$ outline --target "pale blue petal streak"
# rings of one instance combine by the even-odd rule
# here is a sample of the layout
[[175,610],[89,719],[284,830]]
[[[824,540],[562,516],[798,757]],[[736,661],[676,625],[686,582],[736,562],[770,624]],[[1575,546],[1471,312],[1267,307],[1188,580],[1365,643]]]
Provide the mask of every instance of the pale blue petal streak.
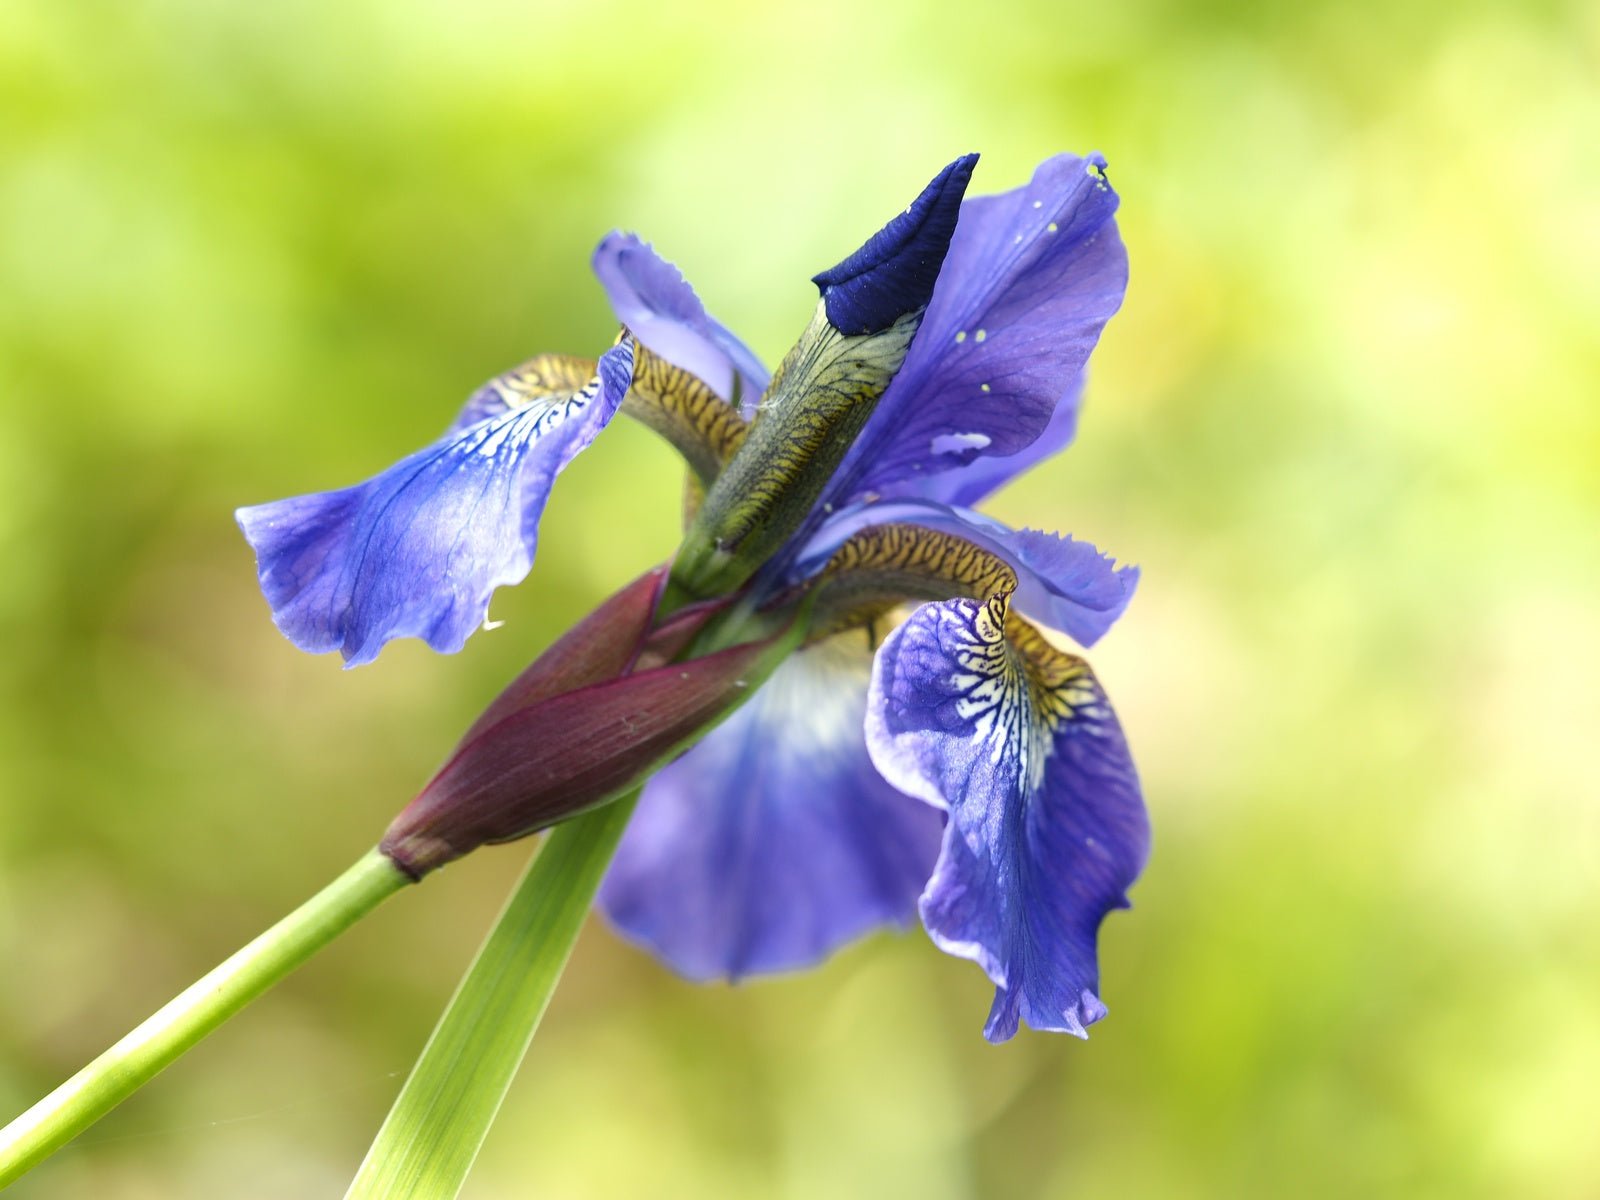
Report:
[[959,600],[922,606],[883,644],[876,659],[867,720],[868,745],[879,771],[897,787],[950,812],[938,864],[919,905],[929,934],[945,951],[977,961],[997,987],[985,1034],[992,1042],[1008,1039],[1023,1021],[1033,1028],[1085,1035],[1085,1028],[1106,1014],[1099,993],[1096,939],[1101,920],[1111,908],[1127,906],[1126,893],[1147,857],[1149,836],[1138,780],[1118,722],[1097,682],[1087,673],[1058,689],[1062,710],[1057,717],[1023,681],[1018,656],[981,621],[979,601]]
[[618,319],[653,353],[698,377],[725,400],[734,400],[736,380],[744,408],[750,412],[768,385],[769,375],[759,358],[734,334],[709,315],[696,294],[675,265],[660,257],[651,246],[632,234],[614,232],[606,236],[595,251],[592,265]]
[[[492,591],[525,578],[535,555],[538,521],[556,475],[594,438],[614,414],[632,378],[632,348],[624,342],[601,358],[598,383],[578,394],[491,413],[411,455],[361,485],[239,509],[235,516],[257,556],[260,583],[278,627],[300,649],[316,653],[339,650],[351,667],[372,660],[388,640],[414,635],[439,652],[455,652],[485,619]],[[490,384],[467,403],[483,412]]]
[[678,973],[696,980],[738,977],[811,966],[843,944],[879,926],[908,924],[937,852],[943,818],[937,810],[897,792],[878,775],[867,754],[862,730],[871,653],[864,636],[801,652],[782,666],[744,707],[648,783],[600,894],[602,909],[623,935],[653,951]]
[[1113,217],[1119,200],[1103,175],[1104,159],[1061,155],[1041,163],[1029,185],[1003,194],[967,199],[926,315],[905,363],[851,451],[824,500],[838,507],[869,493],[894,496],[903,485],[914,491],[920,478],[959,467],[983,456],[1017,456],[1043,433],[1060,403],[1075,400],[1075,384],[1107,320],[1120,308],[1127,281],[1127,260]]

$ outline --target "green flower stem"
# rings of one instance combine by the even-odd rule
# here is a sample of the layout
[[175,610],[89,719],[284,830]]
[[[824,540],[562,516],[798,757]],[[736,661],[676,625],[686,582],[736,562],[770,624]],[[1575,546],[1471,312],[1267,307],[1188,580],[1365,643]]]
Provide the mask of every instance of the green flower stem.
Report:
[[316,896],[208,973],[0,1132],[0,1188],[4,1188],[101,1117],[243,1007],[279,981],[385,899],[412,881],[387,858],[374,849]]
[[559,980],[602,877],[636,804],[637,790],[622,799],[556,826],[526,871],[434,1031],[346,1194],[346,1200],[398,1200],[403,1197],[442,1200],[458,1195]]

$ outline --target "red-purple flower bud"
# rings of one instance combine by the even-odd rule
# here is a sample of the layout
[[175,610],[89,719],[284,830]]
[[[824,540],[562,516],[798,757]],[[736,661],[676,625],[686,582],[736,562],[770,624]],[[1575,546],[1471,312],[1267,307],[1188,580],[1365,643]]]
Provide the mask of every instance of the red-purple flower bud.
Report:
[[679,614],[652,632],[651,622],[666,571],[652,571],[613,596],[549,648],[498,697],[468,731],[451,758],[388,828],[379,848],[415,879],[483,845],[519,838],[620,796],[738,706],[797,644],[798,625],[765,640],[742,644],[702,657],[657,665],[683,648],[720,606]]
[[583,685],[617,677],[631,671],[648,635],[669,570],[663,565],[642,575],[607,599],[554,642],[497,697],[465,733],[457,747],[458,751],[483,731],[519,709]]

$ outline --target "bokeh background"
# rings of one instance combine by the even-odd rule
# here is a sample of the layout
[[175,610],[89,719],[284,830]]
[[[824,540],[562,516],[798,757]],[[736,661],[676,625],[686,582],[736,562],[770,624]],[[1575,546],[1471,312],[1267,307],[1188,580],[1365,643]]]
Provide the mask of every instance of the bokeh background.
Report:
[[[402,643],[359,672],[298,654],[272,628],[230,513],[236,505],[355,481],[432,438],[479,380],[542,349],[594,353],[611,328],[587,255],[609,227],[637,228],[684,268],[712,309],[775,361],[812,308],[808,275],[848,251],[959,151],[984,151],[975,191],[1009,188],[1059,148],[1107,152],[1133,266],[1128,300],[1097,353],[1079,444],[995,501],[998,515],[1085,536],[1146,572],[1131,613],[1093,655],[1136,746],[1158,837],[1148,873],[1102,936],[1108,1019],[1087,1042],[1028,1033],[997,1049],[979,1037],[990,991],[974,966],[939,955],[920,933],[872,938],[810,974],[730,988],[689,987],[591,925],[466,1191],[470,1197],[1600,1196],[1600,283],[1600,9],[1585,3],[926,3],[273,3],[19,1],[0,11],[0,1110],[17,1111],[360,854],[499,685],[570,622],[674,545],[679,469],[667,449],[621,421],[565,475],[547,515],[534,576],[494,602],[505,627],[446,659]],[[19,1197],[266,1198],[338,1196],[530,846],[490,849],[397,899],[16,1189]]]

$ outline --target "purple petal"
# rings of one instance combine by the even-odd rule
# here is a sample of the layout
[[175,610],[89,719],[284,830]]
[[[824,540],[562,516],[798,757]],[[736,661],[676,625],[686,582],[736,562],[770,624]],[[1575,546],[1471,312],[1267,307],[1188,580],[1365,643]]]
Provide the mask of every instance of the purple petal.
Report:
[[897,497],[926,499],[953,506],[972,507],[1038,464],[1063,451],[1073,440],[1077,431],[1084,379],[1081,372],[1058,403],[1044,431],[1021,452],[1004,456],[982,455],[960,468],[917,477],[895,485],[894,492]]
[[820,570],[838,546],[856,532],[877,524],[909,523],[955,534],[1005,559],[1018,573],[1018,589],[1012,601],[1022,614],[1069,635],[1083,646],[1090,646],[1108,631],[1130,603],[1139,575],[1138,568],[1117,565],[1092,544],[1050,532],[1028,529],[1014,530],[1002,522],[974,511],[923,500],[899,500],[857,506],[834,515],[805,546],[788,578],[796,581]]
[[875,927],[909,923],[937,852],[942,820],[937,811],[894,790],[873,769],[862,734],[870,656],[864,638],[824,643],[790,658],[746,705],[648,784],[601,891],[602,908],[624,936],[649,948],[679,973],[694,979],[731,978],[808,966]]
[[1106,322],[1120,306],[1126,286],[1126,257],[1113,218],[1119,200],[1103,176],[1104,159],[1061,155],[1043,162],[1026,188],[966,201],[928,311],[905,363],[848,456],[825,499],[838,507],[870,492],[891,497],[905,482],[962,466],[982,456],[1015,457],[1042,435],[1058,405],[1069,396]]
[[874,668],[866,729],[872,760],[890,783],[950,812],[938,865],[919,904],[925,925],[942,950],[977,962],[998,987],[984,1036],[1003,1042],[1024,1022],[1036,1029],[1085,1034],[1085,1028],[1106,1014],[1099,996],[1096,932],[1109,909],[1127,906],[1126,892],[1147,858],[1149,833],[1138,781],[1121,729],[1100,687],[1082,662],[1046,648],[1047,668],[1008,643],[984,603],[964,599],[922,606],[880,648]]
[[422,638],[437,652],[455,652],[485,619],[492,591],[525,578],[534,558],[539,518],[556,475],[596,436],[614,414],[632,379],[632,347],[624,342],[600,359],[598,383],[570,398],[539,400],[485,417],[406,458],[362,485],[238,509],[237,521],[257,555],[260,582],[278,628],[298,647],[314,654],[338,649],[351,667],[372,660],[387,641],[404,635]]
[[768,385],[769,375],[759,358],[726,328],[710,316],[679,270],[636,236],[615,231],[602,240],[593,257],[593,268],[618,319],[653,353],[700,378],[725,400],[734,401],[736,379],[743,407],[750,412]]

